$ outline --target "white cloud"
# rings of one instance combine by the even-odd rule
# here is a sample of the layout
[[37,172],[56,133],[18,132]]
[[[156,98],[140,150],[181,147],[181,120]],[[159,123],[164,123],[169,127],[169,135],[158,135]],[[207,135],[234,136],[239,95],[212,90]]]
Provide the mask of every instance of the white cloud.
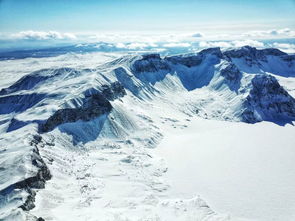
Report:
[[234,41],[232,43],[234,47],[240,47],[248,45],[254,47],[260,48],[264,47],[264,43],[259,41],[253,40],[252,40],[248,39],[250,40]]
[[201,41],[199,44],[200,47],[205,48],[214,47],[218,47],[227,48],[232,47],[232,46],[231,42],[219,41],[210,42],[206,41]]
[[171,43],[163,44],[163,47],[172,48],[185,47],[189,47],[192,45],[190,43],[180,42],[178,43],[174,42],[176,43]]
[[292,31],[288,28],[284,28],[286,29],[274,30],[269,31],[270,34],[273,35],[288,35],[292,34]]
[[280,50],[285,52],[288,53],[295,53],[295,44],[283,43],[278,43],[276,42],[272,44],[272,47],[280,49]]
[[154,48],[159,46],[158,45],[154,43],[137,42],[129,43],[124,43],[121,42],[114,44],[114,47],[122,49],[132,49],[130,50],[139,49],[150,48],[150,47]]
[[76,36],[74,34],[70,33],[62,33],[55,31],[50,31],[46,32],[42,31],[33,31],[29,30],[31,31],[23,31],[12,35],[12,37],[17,39],[34,40],[71,40],[76,39]]
[[273,47],[282,48],[287,48],[285,49],[291,48],[295,48],[295,44],[283,43],[279,43],[275,42],[274,44],[273,42]]
[[126,48],[126,45],[123,43],[118,43],[114,45],[116,46],[114,47],[121,48]]
[[135,43],[137,42],[129,44],[126,46],[126,48],[131,49],[142,49],[148,47],[149,45],[145,43]]
[[264,43],[259,41],[253,40],[242,40],[240,41],[201,41],[199,44],[199,46],[203,48],[214,47],[229,48],[240,47],[248,45],[254,47],[260,48],[264,47]]
[[275,37],[282,38],[295,37],[295,31],[292,30],[288,28],[283,28],[285,29],[276,29],[265,31],[251,31],[243,34],[242,36],[246,37],[257,38],[277,38]]

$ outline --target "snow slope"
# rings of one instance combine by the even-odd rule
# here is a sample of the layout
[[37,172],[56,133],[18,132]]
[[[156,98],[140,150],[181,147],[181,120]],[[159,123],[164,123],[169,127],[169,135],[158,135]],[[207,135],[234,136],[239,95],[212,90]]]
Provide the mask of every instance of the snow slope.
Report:
[[[201,185],[213,185],[221,180],[212,169],[206,177],[201,172],[194,174],[194,158],[190,159],[189,177],[185,177],[180,162],[170,165],[169,150],[159,153],[156,147],[164,137],[163,143],[176,144],[173,150],[178,155],[179,147],[183,141],[172,134],[181,129],[195,143],[191,128],[201,130],[192,126],[186,129],[190,124],[194,125],[200,122],[199,118],[216,120],[223,127],[229,125],[226,121],[231,121],[235,132],[241,129],[242,134],[257,127],[251,123],[270,121],[265,128],[271,128],[277,124],[276,129],[270,130],[270,134],[286,130],[286,142],[287,148],[284,156],[292,156],[292,140],[289,135],[294,131],[292,124],[295,118],[295,100],[292,96],[292,89],[295,85],[295,61],[294,56],[272,49],[259,50],[249,47],[242,48],[225,51],[215,48],[206,49],[196,54],[176,55],[163,58],[156,54],[136,55],[107,54],[65,55],[53,58],[29,58],[21,60],[1,61],[3,67],[0,94],[1,166],[1,180],[0,219],[11,220],[35,220],[39,217],[50,220],[240,220],[244,218],[265,220],[270,218],[278,221],[277,217],[292,218],[291,207],[284,207],[268,217],[262,215],[267,207],[260,209],[261,213],[251,216],[245,210],[246,203],[236,207],[220,207],[223,192],[216,190],[216,201],[212,202],[215,212],[197,195],[208,195]],[[172,185],[171,180],[201,178],[200,185],[192,181],[193,190],[181,184]],[[295,169],[289,162],[285,167],[272,167],[277,170]],[[187,154],[191,156],[197,154],[191,145]],[[278,186],[291,185],[292,181],[283,180]],[[261,204],[263,198],[253,197],[253,203]],[[243,176],[249,168],[241,165],[240,171]],[[225,194],[231,191],[232,186],[224,184]],[[211,122],[206,120],[201,124],[208,128]],[[205,145],[212,145],[206,142],[208,136],[201,136]],[[262,176],[265,171],[261,170],[252,176]],[[264,162],[258,160],[255,166],[263,166]],[[179,194],[179,189],[187,189],[184,195]],[[265,129],[261,127],[256,132],[263,134]],[[257,188],[269,179],[265,177]],[[238,148],[246,148],[247,141]],[[173,173],[175,167],[179,168],[178,173]],[[229,161],[235,153],[229,153]],[[238,199],[232,196],[231,203]],[[270,154],[268,160],[277,155]],[[267,191],[278,191],[270,187]],[[245,153],[253,154],[256,149]],[[226,141],[220,148],[226,148]],[[274,154],[278,151],[272,146]],[[274,142],[279,140],[273,135]],[[277,216],[281,211],[285,215]],[[290,194],[295,189],[290,187]],[[207,167],[206,160],[202,166]],[[262,142],[258,138],[257,145]],[[234,132],[229,130],[228,135]]]

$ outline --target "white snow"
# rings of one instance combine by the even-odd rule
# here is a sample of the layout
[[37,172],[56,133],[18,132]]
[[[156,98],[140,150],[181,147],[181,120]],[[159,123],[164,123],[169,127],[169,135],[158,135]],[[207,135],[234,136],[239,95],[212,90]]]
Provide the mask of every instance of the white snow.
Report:
[[[268,122],[253,124],[239,123],[239,114],[243,100],[251,88],[250,82],[254,75],[263,71],[248,67],[241,61],[235,61],[243,71],[239,86],[226,83],[219,71],[229,62],[224,60],[219,61],[215,56],[208,56],[200,66],[188,68],[182,65],[175,65],[175,72],[142,73],[142,80],[131,72],[130,65],[138,56],[126,56],[113,62],[106,63],[122,55],[113,53],[93,53],[82,55],[69,54],[51,58],[30,58],[19,60],[0,62],[3,67],[0,72],[1,88],[5,88],[23,76],[37,70],[47,68],[54,72],[53,68],[70,67],[79,70],[78,75],[71,71],[54,79],[46,80],[31,90],[36,93],[54,93],[58,96],[47,97],[39,104],[20,113],[12,113],[2,114],[0,119],[3,123],[0,127],[2,145],[9,148],[14,135],[16,144],[10,151],[16,151],[15,159],[10,162],[11,154],[1,154],[2,160],[9,169],[4,173],[6,177],[0,184],[7,186],[22,178],[22,171],[14,170],[14,165],[31,150],[27,143],[30,136],[36,132],[38,124],[32,123],[20,129],[6,133],[10,118],[25,121],[46,119],[58,109],[67,107],[74,108],[80,104],[86,90],[94,90],[107,83],[118,80],[127,88],[127,95],[111,102],[113,108],[111,112],[87,122],[79,121],[61,125],[51,132],[42,134],[43,141],[38,147],[41,155],[53,175],[44,188],[37,190],[35,208],[26,214],[42,217],[46,220],[137,220],[178,220],[182,221],[193,220],[219,221],[228,220],[277,220],[290,221],[295,219],[295,172],[294,159],[295,155],[294,126],[289,124],[281,126]],[[292,66],[282,70],[282,75],[278,77],[280,83],[293,93],[295,87]],[[26,161],[22,167],[31,169],[30,161]],[[0,217],[8,214],[8,209],[0,212]],[[23,89],[14,94],[24,94],[29,92]],[[22,211],[11,207],[13,211]],[[276,73],[270,73],[277,77]]]
[[167,163],[168,171],[165,177],[172,188],[168,190],[169,194],[182,198],[186,198],[194,194],[199,194],[208,201],[211,208],[217,212],[230,214],[234,217],[246,218],[250,220],[278,220],[291,221],[295,219],[295,172],[294,161],[295,153],[294,126],[290,125],[282,126],[267,122],[253,124],[226,122],[194,118],[187,128],[170,131],[164,135],[164,139],[157,148],[157,153],[165,159]]

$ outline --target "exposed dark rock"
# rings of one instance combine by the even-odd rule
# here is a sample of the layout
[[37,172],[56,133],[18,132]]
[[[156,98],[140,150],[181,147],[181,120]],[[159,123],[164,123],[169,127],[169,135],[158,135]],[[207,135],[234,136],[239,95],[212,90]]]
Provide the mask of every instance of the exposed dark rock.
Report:
[[35,200],[35,196],[36,194],[33,188],[40,189],[45,187],[45,182],[50,179],[52,178],[50,171],[41,157],[38,149],[38,145],[42,142],[42,139],[40,135],[34,135],[30,145],[34,146],[33,151],[31,155],[31,161],[33,166],[35,166],[38,170],[36,174],[32,176],[20,181],[13,184],[0,191],[0,195],[6,198],[7,197],[16,189],[22,189],[28,193],[28,195],[26,198],[24,203],[20,206],[19,207],[26,211],[30,210],[36,206],[34,204]]
[[33,190],[29,188],[26,189],[26,190],[29,194],[23,205],[22,205],[19,207],[25,211],[28,211],[34,208],[35,206],[34,204],[35,200],[36,192]]
[[146,54],[142,55],[142,57],[144,60],[151,59],[161,59],[160,55],[158,54]]
[[197,66],[201,64],[203,59],[202,58],[201,56],[195,55],[192,55],[188,56],[173,56],[165,57],[165,61],[166,60],[174,64],[180,64],[189,67]]
[[223,58],[223,54],[220,49],[220,47],[217,47],[213,48],[208,48],[203,50],[198,53],[198,55],[203,56],[210,55],[214,55],[218,57],[219,58]]
[[295,55],[284,55],[280,57],[285,61],[290,62],[295,61]]
[[116,99],[124,96],[125,94],[126,96],[126,92],[123,86],[118,82],[114,82],[109,85],[102,85],[102,89],[101,92],[104,97],[108,100],[110,100],[112,101]]
[[259,49],[258,51],[256,48],[248,46],[245,46],[238,49],[229,50],[224,52],[224,55],[230,60],[233,58],[244,58],[247,64],[250,66],[257,64],[259,64],[259,60],[264,61],[266,61],[266,57],[263,53],[259,53]]
[[230,60],[233,58],[245,58],[247,64],[250,66],[257,64],[259,65],[259,61],[266,61],[266,56],[272,55],[273,56],[285,56],[288,54],[283,52],[278,49],[272,48],[262,49],[260,50],[250,46],[244,46],[238,49],[229,50],[224,52],[224,55]]
[[259,52],[265,55],[281,56],[288,55],[287,53],[283,52],[278,49],[274,48],[265,48],[267,49],[258,50],[258,54]]
[[138,73],[147,72],[157,72],[163,70],[168,70],[170,69],[165,60],[161,59],[160,55],[158,54],[149,54],[145,55],[142,55],[142,58],[133,62],[132,69],[133,71]]
[[87,95],[86,95],[84,100],[82,106],[77,108],[69,108],[57,110],[44,124],[40,125],[40,128],[39,128],[41,132],[48,132],[52,130],[56,127],[61,124],[73,122],[75,122],[79,120],[86,121],[93,119],[111,111],[112,107],[110,103],[103,95],[98,93],[99,94]]
[[234,58],[249,57],[253,57],[253,59],[256,55],[257,49],[253,47],[247,46],[243,46],[245,47],[237,48],[239,49],[228,50],[224,52],[224,55],[230,58]]
[[268,75],[256,75],[252,80],[252,88],[244,104],[245,110],[242,115],[243,121],[247,122],[252,123],[263,120],[295,120],[295,99],[291,96],[288,93],[278,82],[275,77]]
[[221,75],[222,76],[229,81],[235,81],[240,80],[241,76],[241,73],[237,67],[232,63],[231,63],[225,67],[226,68],[221,69],[220,73]]
[[33,138],[32,142],[33,144],[37,144],[41,142],[42,140],[42,136],[38,135],[40,134],[35,134],[34,136],[33,134]]

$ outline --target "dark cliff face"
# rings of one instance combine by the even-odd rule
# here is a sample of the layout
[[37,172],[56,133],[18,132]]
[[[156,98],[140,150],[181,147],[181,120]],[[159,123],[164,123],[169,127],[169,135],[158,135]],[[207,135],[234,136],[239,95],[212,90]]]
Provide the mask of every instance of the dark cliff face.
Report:
[[170,70],[170,69],[167,63],[162,59],[161,58],[159,54],[150,54],[146,55],[143,55],[141,59],[134,61],[131,70],[136,73],[149,72],[157,72],[163,70]]
[[101,85],[100,92],[96,91],[93,92],[89,91],[85,93],[85,97],[82,101],[82,105],[76,108],[67,108],[58,110],[49,118],[42,124],[40,124],[39,128],[40,132],[48,132],[52,130],[56,127],[62,124],[67,123],[75,122],[79,120],[85,121],[89,121],[104,114],[108,113],[112,110],[112,106],[110,102],[127,94],[123,86],[118,82],[114,82],[108,85]]
[[200,65],[202,63],[206,56],[211,55],[215,56],[220,59],[224,56],[223,55],[220,49],[220,48],[216,47],[218,48],[213,48],[205,49],[196,54],[192,55],[188,55],[182,56],[183,55],[169,56],[164,58],[164,60],[165,60],[172,63],[173,64],[180,64],[185,66],[189,68]]
[[295,55],[286,55],[282,56],[282,59],[288,62],[295,61]]
[[203,59],[202,58],[201,56],[193,55],[189,56],[173,56],[165,57],[165,60],[174,64],[180,64],[190,68],[191,67],[196,66],[201,64]]
[[266,61],[266,56],[272,55],[273,56],[286,56],[287,54],[277,49],[273,48],[262,49],[260,50],[250,46],[245,46],[238,49],[229,50],[224,52],[224,55],[230,60],[233,58],[244,58],[247,62],[250,65],[259,63],[259,61]]
[[126,92],[123,86],[123,85],[118,82],[114,82],[109,85],[102,85],[101,88],[101,92],[104,97],[108,100],[114,101],[113,100],[117,99],[126,95]]
[[295,119],[295,99],[291,96],[288,93],[278,82],[273,76],[267,75],[258,75],[253,78],[251,82],[253,86],[244,104],[244,106],[246,109],[242,115],[243,121],[253,123],[264,120],[272,120],[272,121],[288,119]]
[[96,94],[92,95],[86,96],[81,107],[77,108],[71,108],[61,109],[57,111],[48,119],[46,121],[43,125],[40,126],[40,131],[43,132],[48,132],[52,130],[56,127],[61,124],[75,122],[79,120],[88,121],[111,111],[112,107],[110,103],[103,95],[99,94]]
[[237,67],[235,66],[237,65],[235,65],[231,63],[232,64],[227,65],[225,68],[221,69],[220,73],[221,75],[222,76],[229,81],[238,81],[241,77],[242,74],[241,73]]
[[235,64],[231,63],[230,62],[227,66],[223,67],[220,71],[220,75],[225,78],[224,83],[228,86],[230,90],[235,91],[237,94],[240,87],[241,82],[240,84],[242,78],[242,74]]
[[40,135],[34,135],[31,140],[30,145],[33,146],[32,152],[30,156],[31,160],[32,166],[36,168],[37,172],[33,175],[25,179],[10,185],[0,191],[0,201],[9,201],[14,194],[16,189],[21,189],[27,193],[27,196],[21,196],[21,203],[18,203],[19,207],[24,210],[30,210],[34,208],[35,196],[36,194],[34,189],[40,189],[45,188],[45,182],[50,179],[52,176],[47,166],[40,155],[39,148],[45,145]]
[[220,48],[221,47],[214,47],[216,48],[211,48],[205,49],[199,52],[198,55],[204,56],[209,55],[213,55],[221,59],[222,57],[223,59],[223,54]]

